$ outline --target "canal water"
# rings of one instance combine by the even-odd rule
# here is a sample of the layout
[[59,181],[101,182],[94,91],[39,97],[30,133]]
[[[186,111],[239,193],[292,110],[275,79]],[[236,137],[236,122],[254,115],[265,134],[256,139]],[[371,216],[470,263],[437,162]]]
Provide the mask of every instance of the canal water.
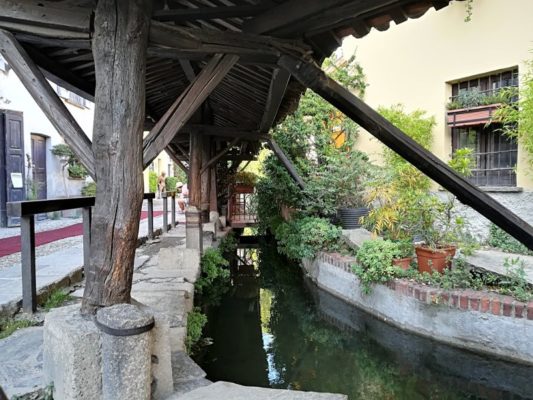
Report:
[[407,400],[428,399],[533,399],[533,368],[484,357],[465,351],[458,350],[412,334],[408,334],[372,317],[356,308],[349,306],[316,287],[303,277],[299,267],[278,254],[274,247],[266,245],[258,249],[237,249],[239,257],[232,269],[232,283],[228,292],[221,296],[207,296],[209,304],[201,305],[208,316],[208,323],[204,331],[204,345],[198,348],[193,357],[207,373],[207,378],[213,381],[223,380],[251,386],[348,394],[349,400],[364,399],[403,399]]

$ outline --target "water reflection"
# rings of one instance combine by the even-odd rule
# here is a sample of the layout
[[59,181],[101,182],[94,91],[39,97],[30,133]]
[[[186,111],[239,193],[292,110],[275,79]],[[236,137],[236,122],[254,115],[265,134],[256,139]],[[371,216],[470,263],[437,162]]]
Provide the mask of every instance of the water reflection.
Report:
[[196,358],[212,380],[225,380],[248,385],[349,394],[349,399],[528,399],[533,395],[533,368],[510,364],[451,348],[398,330],[342,302],[303,279],[298,268],[276,253],[275,248],[268,247],[242,250],[234,265],[231,291],[222,298],[221,304],[209,308],[206,335],[215,342],[197,354]]

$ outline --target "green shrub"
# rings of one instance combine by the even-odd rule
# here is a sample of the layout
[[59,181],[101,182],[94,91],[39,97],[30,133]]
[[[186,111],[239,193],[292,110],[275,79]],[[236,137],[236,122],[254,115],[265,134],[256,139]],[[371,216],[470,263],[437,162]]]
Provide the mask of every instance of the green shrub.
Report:
[[224,255],[228,255],[232,254],[236,251],[237,247],[237,240],[234,235],[233,232],[230,232],[222,239],[218,247],[220,253]]
[[353,266],[354,271],[361,281],[363,292],[367,294],[371,292],[372,285],[376,283],[385,283],[402,274],[402,270],[398,267],[391,265],[394,259],[402,257],[402,250],[399,244],[388,240],[371,240],[363,243],[357,253],[358,264]]
[[52,309],[52,308],[56,308],[61,306],[67,301],[71,300],[72,298],[69,294],[60,289],[53,291],[48,297],[43,305],[44,308],[48,311]]
[[149,191],[152,193],[156,193],[157,191],[157,183],[158,177],[156,172],[152,171],[150,171],[149,174]]
[[165,186],[167,191],[175,191],[176,189],[176,185],[178,181],[178,178],[173,176],[170,176],[165,179]]
[[196,291],[201,294],[204,290],[214,283],[218,279],[226,280],[229,276],[229,270],[226,268],[230,263],[224,258],[219,249],[209,248],[204,253],[201,259],[201,277],[196,281],[195,286]]
[[341,239],[342,233],[341,229],[331,224],[328,220],[315,217],[304,217],[288,222],[281,223],[275,231],[275,236],[278,242],[278,249],[281,253],[294,260],[300,260],[304,258],[314,258],[319,251],[334,251],[340,249],[342,240]]
[[35,321],[20,319],[22,320],[17,320],[9,318],[0,318],[0,339],[3,339],[9,336],[13,333],[18,330],[36,325]]
[[207,322],[207,316],[200,312],[200,310],[197,306],[193,311],[189,312],[187,318],[187,333],[185,343],[187,353],[191,354],[193,346],[199,341],[202,335],[203,328]]
[[524,268],[524,262],[518,258],[511,259],[507,258],[504,265],[506,269],[506,277],[500,281],[501,293],[510,295],[523,302],[527,302],[533,299],[533,294],[531,285],[527,282],[526,275]]
[[529,250],[527,247],[494,224],[490,225],[488,244],[493,247],[497,248],[505,252],[512,253],[527,255],[533,255],[533,251]]
[[96,196],[96,184],[95,182],[91,182],[87,184],[81,189],[81,194],[84,196],[92,196],[92,197]]
[[77,179],[81,179],[85,178],[88,174],[87,170],[85,168],[82,164],[76,162],[71,164],[68,167],[68,172],[70,177],[73,178]]

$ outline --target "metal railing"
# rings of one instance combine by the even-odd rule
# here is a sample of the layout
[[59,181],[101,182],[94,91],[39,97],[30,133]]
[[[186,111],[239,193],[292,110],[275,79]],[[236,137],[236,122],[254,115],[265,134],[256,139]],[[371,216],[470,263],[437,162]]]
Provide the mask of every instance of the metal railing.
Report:
[[[83,238],[83,256],[84,266],[89,265],[90,259],[91,228],[92,208],[95,203],[95,197],[75,197],[73,198],[11,202],[7,203],[7,209],[8,215],[21,218],[21,246],[22,290],[23,298],[22,303],[24,311],[30,313],[35,312],[37,305],[36,272],[35,241],[35,215],[45,213],[75,209],[82,209]],[[155,193],[145,193],[142,199],[147,200],[148,238],[152,240],[155,236],[154,229],[154,214],[153,201],[155,197]],[[169,194],[172,199],[172,227],[176,227],[175,212],[175,193],[163,193],[163,232],[168,232],[168,209],[167,198]]]

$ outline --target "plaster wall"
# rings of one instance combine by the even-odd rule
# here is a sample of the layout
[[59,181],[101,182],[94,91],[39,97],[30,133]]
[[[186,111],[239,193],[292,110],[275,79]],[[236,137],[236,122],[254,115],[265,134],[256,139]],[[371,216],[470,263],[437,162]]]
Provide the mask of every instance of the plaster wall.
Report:
[[[439,11],[431,10],[420,19],[395,26],[384,32],[375,31],[361,39],[347,37],[342,46],[344,55],[349,56],[355,52],[366,74],[368,87],[365,99],[372,107],[387,106],[402,103],[408,111],[422,109],[435,118],[437,124],[434,130],[433,152],[444,160],[449,159],[451,151],[451,131],[446,124],[446,105],[451,94],[450,82],[518,66],[521,77],[526,69],[525,61],[532,60],[533,32],[530,28],[533,11],[533,2],[529,0],[475,0],[472,19],[469,23],[463,22],[466,15],[465,2],[453,2],[447,7]],[[523,149],[519,148],[519,160],[517,168],[517,185],[526,189],[533,189],[533,177],[527,173],[527,163]],[[358,140],[360,148],[368,152],[374,160],[380,160],[381,144],[365,131]]]
[[[59,159],[51,153],[52,147],[65,142],[28,92],[12,69],[8,68],[6,72],[0,70],[0,108],[23,112],[25,154],[31,155],[31,134],[37,134],[46,138],[47,195],[50,198],[80,195],[80,191],[83,181],[66,179],[66,190],[63,181],[63,172]],[[88,137],[92,138],[94,106],[92,102],[87,102],[87,107],[83,108],[65,102],[66,106]],[[55,88],[56,84],[50,83]]]
[[482,353],[486,353],[533,365],[533,348],[530,344],[533,339],[533,321],[525,318],[512,318],[466,310],[460,310],[437,304],[428,304],[407,296],[384,285],[375,285],[370,294],[363,294],[359,280],[354,274],[319,258],[312,262],[308,261],[302,264],[311,277],[320,288],[381,319],[404,330],[454,346]]

